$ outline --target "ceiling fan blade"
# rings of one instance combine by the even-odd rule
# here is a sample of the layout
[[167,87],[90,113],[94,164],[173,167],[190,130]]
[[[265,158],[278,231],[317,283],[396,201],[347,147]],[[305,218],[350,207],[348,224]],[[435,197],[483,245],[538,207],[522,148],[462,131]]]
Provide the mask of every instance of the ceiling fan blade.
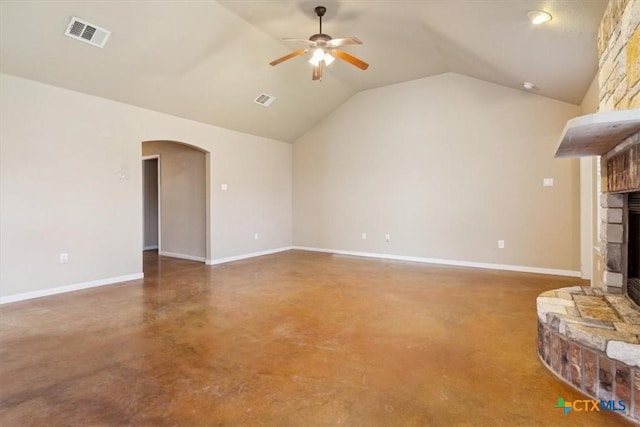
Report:
[[283,38],[282,41],[291,42],[297,42],[306,44],[312,47],[315,47],[317,43],[314,41],[306,39],[292,38]]
[[348,45],[359,44],[363,44],[361,40],[360,40],[356,37],[348,37],[350,38],[345,38],[333,39],[328,42],[329,47],[338,47]]
[[322,60],[321,62],[319,62],[318,66],[314,67],[312,75],[312,80],[316,81],[318,80],[322,80],[323,73],[324,63]]
[[279,64],[285,61],[301,55],[307,52],[309,50],[307,49],[298,49],[288,54],[269,63],[272,67]]
[[362,70],[366,70],[369,66],[367,63],[343,51],[335,49],[331,51],[332,55],[357,67]]

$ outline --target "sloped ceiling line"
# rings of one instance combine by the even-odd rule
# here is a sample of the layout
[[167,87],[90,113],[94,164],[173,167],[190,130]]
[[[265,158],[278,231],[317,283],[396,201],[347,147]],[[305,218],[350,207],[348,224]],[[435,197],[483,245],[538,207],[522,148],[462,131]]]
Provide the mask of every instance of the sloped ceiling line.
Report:
[[[344,49],[372,65],[364,72],[338,60],[327,69],[322,82],[311,82],[311,66],[301,57],[272,68],[267,63],[295,47],[280,41],[284,37],[307,38],[317,31],[317,19],[313,11],[319,0],[245,1],[67,1],[0,1],[0,71],[6,73],[238,131],[287,142],[294,141],[357,92],[452,71],[517,89],[525,80],[534,82],[540,89],[537,94],[579,105],[597,69],[596,48],[597,29],[607,0],[587,0],[579,2],[524,0],[505,2],[500,0],[358,1],[321,1],[328,9],[322,27],[334,37],[358,36],[365,44]],[[113,31],[108,44],[102,50],[81,44],[62,35],[72,15]],[[544,28],[534,28],[527,20],[526,11],[547,7],[555,19]],[[279,99],[268,110],[252,102],[259,93],[270,93]]]

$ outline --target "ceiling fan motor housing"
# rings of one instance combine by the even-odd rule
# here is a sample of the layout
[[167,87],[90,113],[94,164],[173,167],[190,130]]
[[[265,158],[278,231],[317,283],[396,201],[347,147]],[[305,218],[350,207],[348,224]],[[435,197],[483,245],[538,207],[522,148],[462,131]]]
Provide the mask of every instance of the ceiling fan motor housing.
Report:
[[326,34],[322,33],[312,35],[309,39],[309,40],[317,43],[317,46],[322,47],[326,47],[327,43],[332,40],[332,37]]

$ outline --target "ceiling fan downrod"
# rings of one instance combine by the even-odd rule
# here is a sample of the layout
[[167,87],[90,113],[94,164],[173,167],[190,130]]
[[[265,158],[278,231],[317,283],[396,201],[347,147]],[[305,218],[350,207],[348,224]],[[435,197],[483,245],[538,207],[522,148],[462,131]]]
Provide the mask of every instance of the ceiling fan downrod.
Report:
[[322,6],[317,6],[315,9],[315,11],[317,15],[319,18],[319,34],[322,34],[322,17],[325,15],[326,11],[326,7]]

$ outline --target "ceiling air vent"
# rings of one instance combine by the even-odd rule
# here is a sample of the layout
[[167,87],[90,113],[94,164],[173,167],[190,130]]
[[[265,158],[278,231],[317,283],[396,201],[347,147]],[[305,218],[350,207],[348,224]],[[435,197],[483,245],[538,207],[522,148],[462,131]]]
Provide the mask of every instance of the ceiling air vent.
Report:
[[269,107],[276,99],[275,97],[267,94],[262,93],[252,102],[254,102],[265,107]]
[[102,28],[79,19],[73,16],[65,32],[65,35],[70,37],[90,44],[102,48],[110,36],[111,32]]

